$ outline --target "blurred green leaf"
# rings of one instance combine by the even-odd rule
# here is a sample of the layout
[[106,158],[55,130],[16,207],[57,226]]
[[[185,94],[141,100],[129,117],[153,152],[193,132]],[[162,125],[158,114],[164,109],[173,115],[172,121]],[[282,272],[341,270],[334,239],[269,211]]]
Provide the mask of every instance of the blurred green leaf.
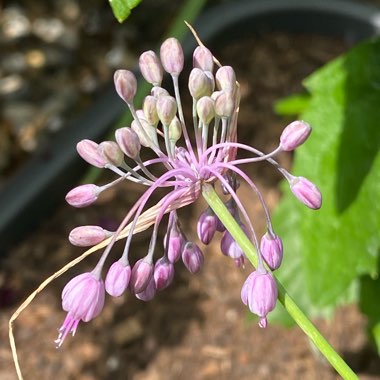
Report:
[[369,274],[374,277],[377,273],[377,260],[380,244],[380,125],[380,40],[374,40],[357,46],[345,55],[331,62],[306,79],[304,85],[312,96],[300,118],[313,125],[313,133],[305,145],[297,149],[292,170],[293,174],[307,177],[319,186],[323,195],[323,205],[320,211],[312,211],[302,206],[289,191],[287,184],[284,188],[284,197],[274,216],[274,223],[277,233],[283,237],[285,250],[285,260],[278,277],[310,315],[315,310],[322,311],[345,300],[357,297],[357,293],[353,291],[360,275]]
[[142,0],[109,0],[113,13],[117,20],[121,23],[127,19],[130,14],[132,9],[136,7]]
[[306,108],[307,108],[309,104],[310,98],[309,94],[295,94],[279,100],[275,103],[274,108],[275,113],[282,116],[289,116],[298,115],[304,112]]

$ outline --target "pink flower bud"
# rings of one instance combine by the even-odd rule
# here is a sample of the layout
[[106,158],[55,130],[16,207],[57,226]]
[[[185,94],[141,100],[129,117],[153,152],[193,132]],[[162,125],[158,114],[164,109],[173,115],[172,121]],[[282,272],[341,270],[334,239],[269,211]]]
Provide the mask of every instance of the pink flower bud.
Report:
[[199,247],[195,244],[191,242],[187,242],[184,247],[182,254],[182,259],[184,264],[189,271],[193,274],[199,272],[203,265],[204,260],[204,256],[202,252]]
[[198,100],[196,107],[197,109],[197,113],[199,118],[204,124],[208,125],[215,116],[215,111],[214,104],[215,104],[211,97],[207,96],[204,96]]
[[169,234],[169,239],[167,244],[167,235],[165,235],[164,242],[164,246],[166,250],[166,255],[168,259],[172,264],[178,261],[181,255],[185,242],[185,238],[179,227],[177,223],[173,223],[172,227],[168,230],[167,234]]
[[154,96],[149,95],[145,97],[143,104],[143,110],[145,118],[149,124],[153,125],[157,125],[157,124],[159,120],[157,112],[156,104],[157,100]]
[[165,89],[161,87],[158,86],[154,86],[151,91],[151,95],[157,98],[161,96],[170,96],[169,92]]
[[162,257],[156,262],[154,270],[154,277],[155,287],[157,291],[163,290],[164,289],[170,285],[174,277],[174,266],[171,262],[170,263],[166,257]]
[[287,126],[283,131],[280,138],[280,145],[283,151],[292,151],[305,142],[311,133],[312,130],[308,123],[301,121],[294,121]]
[[291,190],[296,197],[304,204],[308,207],[315,210],[320,208],[322,204],[322,196],[320,191],[317,186],[307,179],[303,177],[293,177],[289,182]]
[[158,117],[163,125],[169,125],[172,120],[176,114],[177,110],[177,104],[175,99],[171,96],[160,96],[157,100],[157,105],[156,103]]
[[100,143],[98,148],[100,153],[105,157],[109,163],[117,167],[121,166],[124,161],[124,155],[119,146],[116,142],[112,141],[105,141],[101,143]]
[[226,92],[234,92],[234,91],[236,87],[236,76],[234,71],[232,67],[230,66],[221,66],[217,71],[215,76],[216,78],[216,82],[220,90],[222,90]]
[[170,74],[176,76],[180,74],[183,69],[184,63],[184,56],[182,48],[180,42],[175,38],[168,38],[162,43],[160,50],[160,55],[161,61],[165,71]]
[[114,75],[114,81],[116,90],[118,94],[127,104],[132,102],[137,90],[137,81],[135,75],[131,71],[127,70],[117,70]]
[[262,256],[265,261],[271,270],[275,270],[279,268],[281,264],[283,256],[283,246],[281,238],[279,236],[270,234],[268,231],[261,239],[260,248]]
[[250,311],[260,317],[259,326],[263,328],[267,327],[267,321],[266,317],[268,313],[274,309],[276,304],[278,293],[276,283],[271,273],[263,272],[256,270],[249,275],[242,288],[241,295],[242,302],[249,307]]
[[136,293],[136,298],[137,298],[145,302],[149,301],[154,298],[154,297],[156,293],[155,282],[153,277],[152,275],[146,287],[142,292],[138,293]]
[[130,158],[134,159],[138,157],[140,152],[141,146],[139,138],[135,131],[128,127],[124,127],[116,130],[115,132],[115,136],[117,143],[124,154]]
[[65,199],[71,206],[79,208],[85,207],[91,204],[96,201],[100,192],[100,188],[93,184],[82,185],[77,187],[73,189],[66,195]]
[[122,295],[128,287],[131,275],[131,268],[129,264],[125,265],[121,260],[117,260],[119,261],[113,263],[109,269],[105,281],[105,289],[107,293],[114,297],[118,297]]
[[79,141],[76,147],[78,153],[85,161],[94,166],[99,168],[103,168],[107,163],[107,161],[101,153],[99,152],[98,147],[99,146],[96,142],[86,139]]
[[212,72],[213,70],[214,63],[213,58],[213,56],[209,49],[203,46],[199,46],[194,50],[193,57],[193,67],[198,68],[199,68],[204,71],[208,71]]
[[211,95],[213,88],[213,84],[209,77],[205,73],[205,72],[198,68],[193,68],[190,74],[188,83],[189,91],[192,97],[197,100],[202,97]]
[[218,218],[209,206],[200,216],[198,220],[197,227],[197,232],[199,240],[204,244],[207,245],[210,243],[215,234],[217,225]]
[[71,231],[69,235],[69,242],[75,246],[82,247],[86,247],[95,245],[101,242],[112,235],[112,232],[106,230],[99,226],[89,225],[84,226],[80,226],[75,228]]
[[152,50],[144,52],[139,59],[139,64],[140,70],[143,76],[147,82],[155,86],[158,86],[162,83],[163,73],[161,65],[157,56]]
[[215,114],[221,117],[231,117],[233,114],[235,106],[235,104],[233,96],[229,93],[223,91],[216,97],[215,102]]
[[[226,230],[223,235],[221,242],[221,250],[223,254],[230,257],[234,259],[238,259],[243,256],[244,256],[244,252],[243,251],[235,240],[230,233]],[[241,223],[240,226],[244,232],[248,237],[248,234],[247,229],[245,225]]]
[[60,347],[68,334],[71,333],[74,335],[80,320],[87,322],[98,316],[103,308],[105,296],[104,284],[102,280],[98,278],[92,273],[84,273],[73,278],[64,288],[62,292],[62,308],[68,313],[60,329],[58,338],[55,342],[57,343],[57,347]]
[[140,144],[145,147],[152,147],[155,143],[157,146],[157,134],[156,127],[151,125],[144,119],[140,118],[138,123],[136,120],[132,121],[131,125],[131,129],[137,134]]
[[178,141],[181,137],[182,133],[182,127],[180,122],[177,116],[175,116],[172,120],[169,125],[169,140],[173,141],[174,143]]
[[135,294],[143,292],[147,287],[149,282],[153,275],[153,267],[152,263],[148,258],[144,258],[137,261],[132,269],[129,287],[130,287],[131,292]]

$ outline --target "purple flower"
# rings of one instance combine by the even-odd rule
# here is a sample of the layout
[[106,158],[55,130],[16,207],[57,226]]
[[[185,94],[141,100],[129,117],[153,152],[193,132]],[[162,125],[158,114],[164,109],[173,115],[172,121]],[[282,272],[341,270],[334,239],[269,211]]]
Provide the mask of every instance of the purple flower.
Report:
[[123,264],[122,260],[118,260],[118,261],[112,264],[108,271],[105,281],[105,288],[107,293],[114,297],[118,297],[122,295],[127,288],[128,287],[131,275],[131,268],[129,264]]
[[103,309],[105,296],[104,282],[91,272],[87,272],[73,278],[64,288],[62,292],[62,307],[68,314],[63,324],[59,330],[59,335],[56,341],[58,347],[60,347],[66,337],[70,333],[75,334],[78,325],[80,320],[87,322],[98,316],[102,309]]
[[199,272],[203,265],[204,260],[204,256],[202,252],[199,247],[195,244],[191,242],[187,242],[183,250],[182,255],[182,259],[184,264],[189,271],[193,274]]
[[267,325],[267,321],[266,317],[269,312],[273,310],[276,304],[278,294],[276,283],[271,273],[264,271],[263,272],[256,270],[249,275],[242,288],[241,295],[242,302],[249,307],[251,312],[259,316],[260,320],[258,325],[264,329]]
[[293,177],[290,181],[290,186],[291,190],[296,197],[304,204],[308,207],[312,209],[316,210],[320,208],[322,204],[322,196],[320,191],[317,186],[307,179],[303,177]]
[[203,244],[208,245],[211,241],[215,234],[217,226],[218,221],[217,217],[211,209],[212,208],[207,208],[200,216],[198,220],[197,229],[198,238]]

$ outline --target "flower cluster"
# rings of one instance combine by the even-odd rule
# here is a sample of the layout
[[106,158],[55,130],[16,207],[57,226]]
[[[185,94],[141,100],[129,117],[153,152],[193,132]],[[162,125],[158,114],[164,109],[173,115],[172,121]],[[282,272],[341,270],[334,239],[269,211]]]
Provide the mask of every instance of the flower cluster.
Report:
[[[66,285],[62,293],[63,309],[68,313],[56,342],[60,347],[68,333],[74,334],[81,319],[86,322],[96,317],[102,310],[106,292],[116,298],[128,290],[140,300],[147,301],[171,284],[175,273],[174,264],[180,260],[192,274],[200,271],[204,261],[202,250],[195,242],[188,240],[180,224],[177,210],[196,201],[204,184],[219,185],[221,190],[228,198],[225,205],[257,250],[258,267],[249,275],[242,288],[241,299],[260,319],[259,326],[266,327],[266,316],[276,306],[277,286],[271,272],[280,266],[283,255],[282,240],[274,232],[268,210],[262,195],[255,184],[239,166],[266,160],[283,174],[295,196],[309,208],[318,209],[321,205],[321,194],[315,185],[303,177],[295,177],[279,165],[273,157],[280,152],[294,150],[308,138],[312,128],[304,121],[294,121],[283,130],[278,147],[272,152],[265,154],[257,149],[237,142],[237,122],[239,107],[239,86],[232,66],[221,66],[206,47],[198,45],[193,54],[193,66],[188,81],[188,88],[193,101],[192,113],[193,141],[190,137],[183,113],[178,79],[184,65],[184,56],[180,43],[174,38],[169,38],[161,45],[159,57],[151,50],[140,55],[139,65],[143,78],[152,85],[151,94],[145,97],[141,109],[136,109],[134,103],[137,86],[135,75],[129,70],[117,70],[114,77],[116,91],[129,108],[133,117],[132,125],[115,130],[115,141],[104,141],[99,144],[89,140],[81,140],[77,146],[78,153],[86,161],[95,167],[109,169],[117,175],[116,180],[102,186],[88,184],[76,187],[67,194],[66,201],[74,207],[85,207],[95,202],[101,192],[123,181],[133,181],[147,188],[128,213],[116,231],[108,231],[98,226],[80,226],[71,231],[69,238],[72,244],[83,247],[95,245],[107,239],[108,244],[93,271],[77,276]],[[223,254],[233,259],[238,267],[244,266],[245,254],[212,210],[208,208],[200,215],[197,225],[197,236],[204,245],[210,244],[217,232],[222,233],[221,250]],[[236,193],[241,181],[245,182],[258,197],[265,211],[268,232],[259,241],[246,210]],[[130,248],[133,234],[154,225],[147,254],[139,258],[130,258]],[[128,232],[124,249],[120,258],[110,266],[103,281],[102,272],[109,252],[127,226]],[[159,224],[168,213],[163,257],[155,259]],[[145,211],[147,202],[156,189],[167,189],[166,193],[157,205]],[[165,71],[171,76],[174,90],[173,96],[161,86]],[[140,156],[141,147],[152,149],[156,158],[143,161]],[[254,157],[237,159],[238,148],[250,152]]]

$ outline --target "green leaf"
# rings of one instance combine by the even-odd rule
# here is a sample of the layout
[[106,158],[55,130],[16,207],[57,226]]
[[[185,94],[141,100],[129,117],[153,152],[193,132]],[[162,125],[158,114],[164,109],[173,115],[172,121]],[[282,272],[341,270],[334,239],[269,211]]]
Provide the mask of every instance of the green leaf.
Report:
[[305,145],[297,149],[292,170],[293,174],[307,177],[318,185],[323,195],[323,205],[320,211],[310,210],[302,206],[294,197],[286,186],[284,197],[274,217],[274,225],[278,234],[283,237],[286,257],[279,278],[290,291],[294,288],[297,302],[301,300],[298,296],[308,299],[301,303],[309,314],[315,308],[323,308],[336,305],[343,299],[352,299],[356,294],[352,292],[359,276],[366,274],[377,275],[376,263],[380,245],[380,124],[380,39],[359,45],[345,55],[331,62],[303,82],[312,96],[301,118],[313,125],[313,133]]
[[132,9],[136,7],[142,0],[109,0],[113,13],[117,20],[121,23],[127,19],[130,14]]
[[298,115],[302,113],[307,107],[309,103],[310,97],[308,94],[295,94],[279,100],[275,103],[274,108],[275,113],[282,116],[289,116]]

